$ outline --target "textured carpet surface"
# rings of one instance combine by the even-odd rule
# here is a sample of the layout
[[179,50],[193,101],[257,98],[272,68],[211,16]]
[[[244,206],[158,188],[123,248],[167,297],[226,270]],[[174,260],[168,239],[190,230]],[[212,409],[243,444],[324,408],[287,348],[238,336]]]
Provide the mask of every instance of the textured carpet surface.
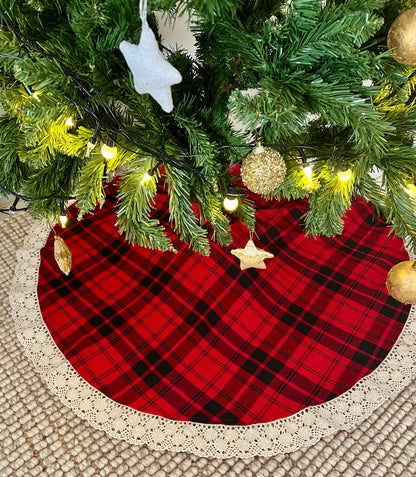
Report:
[[21,215],[0,223],[0,476],[69,476],[78,477],[91,476],[122,477],[207,476],[217,477],[224,476],[260,477],[277,476],[345,477],[360,476],[395,476],[410,477],[416,475],[416,380],[393,400],[387,401],[362,424],[349,432],[343,431],[322,440],[313,446],[288,454],[282,454],[271,458],[261,457],[244,460],[235,458],[223,460],[202,458],[190,454],[155,451],[109,438],[101,431],[96,430],[76,416],[48,391],[21,350],[14,330],[8,298],[8,288],[15,266],[15,250],[21,246],[31,222],[29,216]]

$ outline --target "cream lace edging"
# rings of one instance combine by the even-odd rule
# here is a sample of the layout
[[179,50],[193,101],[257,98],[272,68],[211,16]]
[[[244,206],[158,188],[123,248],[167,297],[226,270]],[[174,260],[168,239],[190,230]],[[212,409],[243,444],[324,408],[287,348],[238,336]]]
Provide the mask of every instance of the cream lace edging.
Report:
[[266,423],[242,426],[213,425],[189,422],[175,421],[141,412],[117,403],[104,395],[80,377],[55,344],[42,318],[38,302],[37,289],[38,272],[40,264],[40,250],[44,245],[51,229],[43,222],[36,222],[26,238],[23,249],[17,252],[17,263],[14,280],[11,287],[10,298],[18,338],[37,371],[53,393],[79,416],[87,421],[95,428],[104,431],[111,436],[138,445],[147,444],[151,449],[191,452],[199,456],[220,458],[235,457],[271,456],[284,452],[290,452],[315,443],[320,439],[337,431],[351,428],[364,420],[381,404],[409,385],[416,372],[416,306],[412,307],[407,321],[398,340],[386,358],[375,371],[363,378],[347,392],[326,403],[307,408],[289,417]]

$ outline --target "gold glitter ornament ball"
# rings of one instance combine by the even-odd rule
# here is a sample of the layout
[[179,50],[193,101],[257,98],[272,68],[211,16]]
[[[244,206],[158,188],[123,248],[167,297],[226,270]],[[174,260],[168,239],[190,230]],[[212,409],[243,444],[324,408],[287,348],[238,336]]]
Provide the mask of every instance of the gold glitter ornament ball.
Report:
[[405,261],[397,264],[391,268],[388,274],[386,284],[389,294],[398,301],[405,304],[416,304],[416,266],[414,261]]
[[272,192],[283,183],[286,173],[286,165],[284,160],[279,152],[271,148],[257,145],[246,157],[243,161],[241,169],[241,175],[244,185],[252,192],[260,194],[267,194]]
[[387,40],[387,47],[390,49],[394,49],[392,53],[395,60],[399,63],[407,65],[412,65],[416,64],[416,8],[410,8],[410,9],[402,13],[392,24],[388,33]]

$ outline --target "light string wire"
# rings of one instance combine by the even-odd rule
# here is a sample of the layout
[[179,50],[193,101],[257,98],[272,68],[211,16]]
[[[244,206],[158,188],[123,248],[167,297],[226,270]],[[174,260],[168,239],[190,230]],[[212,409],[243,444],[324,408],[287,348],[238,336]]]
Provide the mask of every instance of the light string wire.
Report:
[[[37,60],[31,55],[31,51],[59,66],[64,74],[71,79],[87,102],[88,106],[84,105],[68,94],[61,94],[64,98],[96,121],[96,129],[104,129],[112,133],[118,134],[141,150],[135,151],[125,148],[119,142],[115,142],[123,148],[138,155],[148,154],[156,158],[158,166],[164,163],[178,169],[182,169],[195,174],[201,174],[202,167],[195,168],[158,148],[136,132],[129,130],[123,126],[110,106],[99,91],[87,80],[76,75],[65,65],[54,58],[39,45],[35,45],[22,36],[17,28],[13,26],[4,13],[0,10],[0,28],[5,28],[14,36],[18,43],[21,51],[36,65]],[[1,191],[13,196],[18,200],[22,200],[28,202],[48,200],[73,200],[77,197],[58,196],[54,195],[39,197],[28,197],[10,190],[0,184]],[[22,57],[1,52],[0,57],[23,61]],[[94,111],[91,106],[98,111],[103,111],[107,119],[105,120]],[[176,156],[186,158],[197,157],[194,155],[184,155]],[[14,208],[9,208],[9,213],[18,209]],[[23,85],[27,91],[32,91],[27,86]]]
[[[129,130],[122,125],[111,107],[99,91],[87,80],[78,76],[60,61],[53,57],[43,48],[28,41],[8,19],[4,12],[0,10],[0,28],[6,28],[16,39],[19,44],[20,49],[35,65],[38,61],[31,55],[31,51],[59,66],[64,74],[72,80],[88,104],[94,107],[98,111],[103,111],[108,120],[103,120],[102,115],[98,116],[92,108],[81,103],[66,93],[61,95],[68,101],[92,118],[100,128],[120,135],[141,150],[135,151],[125,147],[116,141],[119,146],[128,151],[139,155],[148,154],[155,157],[158,165],[165,163],[179,169],[182,169],[195,174],[200,174],[202,169],[193,167],[179,159],[202,157],[208,153],[170,155],[157,147],[135,131]],[[0,189],[8,194],[27,202],[53,199],[60,200],[75,200],[75,197],[52,196],[36,197],[29,197],[12,191],[0,185]],[[218,149],[243,148],[253,148],[254,144],[232,145],[219,146]],[[298,145],[281,153],[285,155],[294,150],[316,149],[307,145]],[[397,91],[393,91],[384,99],[373,104],[376,106],[391,99],[397,95]],[[1,57],[17,60],[23,60],[18,56],[0,52]],[[231,164],[221,176],[226,175],[236,164]],[[416,75],[416,70],[408,76],[406,84]],[[91,92],[97,97],[95,98]]]
[[[129,130],[123,126],[110,106],[99,91],[87,80],[78,76],[64,64],[52,56],[40,46],[29,42],[10,22],[2,10],[0,13],[0,26],[4,30],[5,26],[16,39],[20,48],[35,65],[38,61],[31,55],[31,51],[59,66],[63,73],[74,82],[88,106],[82,103],[66,93],[62,94],[63,98],[85,113],[96,122],[96,131],[103,129],[119,135],[141,150],[135,151],[124,146],[116,141],[119,146],[128,151],[138,155],[148,154],[156,158],[156,165],[168,164],[178,169],[182,169],[195,174],[201,174],[202,167],[194,168],[180,159],[200,157],[206,156],[208,153],[192,154],[179,154],[175,156],[169,155],[164,151],[156,147],[136,132]],[[0,189],[8,194],[27,202],[47,200],[74,200],[76,197],[49,196],[39,197],[28,197],[10,190],[0,185]],[[219,146],[218,150],[243,148],[250,149],[255,145],[248,144],[246,145],[231,145]],[[0,53],[0,57],[10,58],[16,60],[23,60],[23,58],[15,55]],[[228,174],[235,164],[231,164],[224,173],[218,175],[222,176]],[[95,111],[102,111],[107,119],[105,120]],[[25,84],[25,89],[30,90]]]
[[[96,111],[104,111],[107,121],[97,115],[95,111],[89,107],[82,104],[70,95],[66,94],[62,95],[65,99],[73,104],[92,118],[104,129],[113,133],[120,135],[140,149],[140,151],[133,151],[137,153],[143,152],[156,158],[158,162],[168,164],[176,168],[185,170],[192,173],[199,174],[203,168],[195,168],[160,149],[136,132],[128,129],[123,126],[110,106],[99,91],[87,80],[78,76],[64,64],[49,54],[41,46],[33,44],[23,37],[20,33],[9,21],[5,15],[4,12],[0,11],[0,27],[6,27],[16,39],[22,51],[36,64],[36,59],[29,53],[32,51],[38,54],[42,57],[59,66],[64,74],[72,80],[88,104],[92,105]],[[13,59],[17,59],[21,60],[23,58],[13,55],[2,54],[1,56]],[[182,158],[192,157],[194,156],[181,155]]]

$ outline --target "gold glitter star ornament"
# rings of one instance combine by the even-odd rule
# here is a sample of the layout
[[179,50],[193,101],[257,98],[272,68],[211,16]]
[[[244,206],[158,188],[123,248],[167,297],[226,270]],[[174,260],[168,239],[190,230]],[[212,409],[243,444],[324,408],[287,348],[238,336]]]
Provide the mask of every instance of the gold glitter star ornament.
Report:
[[267,258],[272,258],[275,256],[273,254],[264,250],[257,248],[251,238],[247,243],[244,249],[235,249],[230,252],[240,259],[240,267],[242,271],[249,268],[266,269],[266,265],[263,261]]

